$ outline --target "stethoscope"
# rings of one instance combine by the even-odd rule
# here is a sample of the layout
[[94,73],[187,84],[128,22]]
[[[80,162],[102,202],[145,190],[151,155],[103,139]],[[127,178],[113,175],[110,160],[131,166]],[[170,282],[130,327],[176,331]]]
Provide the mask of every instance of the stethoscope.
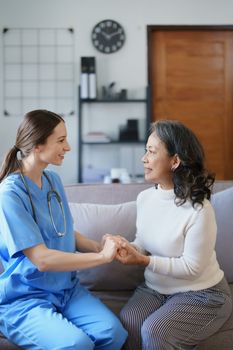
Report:
[[[54,229],[58,237],[62,237],[65,236],[66,232],[66,221],[65,214],[61,197],[57,191],[54,188],[50,179],[47,174],[44,171],[43,174],[47,180],[50,186],[50,190],[47,194],[47,200],[50,218]],[[64,231],[60,232],[57,228],[53,217],[51,205],[51,199],[52,197],[56,198],[57,201],[59,205],[62,215],[63,219]],[[36,216],[35,207],[32,200],[32,196],[29,187],[25,178],[21,171],[20,174],[23,183],[27,191],[27,192],[30,202],[32,209],[34,221],[38,224],[37,218]]]

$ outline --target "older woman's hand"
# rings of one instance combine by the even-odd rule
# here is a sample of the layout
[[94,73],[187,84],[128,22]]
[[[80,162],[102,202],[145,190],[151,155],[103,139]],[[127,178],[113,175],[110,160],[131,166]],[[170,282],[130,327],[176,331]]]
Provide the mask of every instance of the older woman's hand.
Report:
[[141,265],[146,266],[149,264],[150,258],[147,256],[142,254],[131,244],[126,240],[125,239],[121,241],[121,244],[117,251],[116,258],[119,261],[124,264],[129,265]]

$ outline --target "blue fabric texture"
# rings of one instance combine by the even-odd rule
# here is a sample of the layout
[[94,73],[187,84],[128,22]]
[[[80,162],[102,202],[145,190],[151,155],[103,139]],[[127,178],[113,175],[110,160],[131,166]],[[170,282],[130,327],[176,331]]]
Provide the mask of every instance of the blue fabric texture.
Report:
[[[25,187],[19,174],[15,173],[7,177],[2,183],[0,187],[0,252],[5,271],[0,277],[0,286],[1,292],[0,299],[0,303],[9,303],[22,296],[27,295],[45,297],[56,303],[60,303],[64,298],[65,291],[72,288],[76,281],[76,272],[41,272],[23,255],[22,250],[29,248],[38,244],[45,243],[48,248],[71,252],[75,252],[75,242],[73,232],[73,222],[62,184],[59,177],[54,172],[46,171],[54,187],[61,196],[64,208],[67,225],[67,231],[65,237],[59,237],[53,228],[49,213],[47,198],[47,194],[51,188],[45,176],[43,176],[41,189],[31,180],[27,177],[25,177],[30,190],[37,217],[38,225],[33,219],[30,201]],[[52,205],[56,226],[62,231],[64,225],[59,205],[52,197]]]

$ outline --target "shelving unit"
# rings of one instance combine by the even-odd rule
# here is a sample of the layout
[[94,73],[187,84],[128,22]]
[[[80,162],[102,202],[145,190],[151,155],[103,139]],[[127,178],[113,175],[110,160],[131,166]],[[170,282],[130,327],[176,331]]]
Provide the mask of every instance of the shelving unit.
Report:
[[[83,129],[83,119],[84,115],[83,106],[86,105],[101,105],[99,104],[117,105],[121,106],[120,108],[124,110],[124,105],[129,104],[145,104],[145,117],[143,118],[144,128],[146,131],[149,130],[150,122],[150,108],[149,87],[146,88],[146,98],[134,99],[133,98],[121,100],[115,99],[81,99],[80,88],[79,85],[78,92],[78,145],[79,149],[78,170],[78,182],[83,182],[83,153],[84,147],[97,147],[103,145],[107,147],[113,146],[115,147],[119,147],[122,145],[130,145],[145,144],[146,140],[146,132],[144,139],[131,141],[131,140],[127,141],[127,140],[123,141],[115,139],[112,139],[108,142],[89,142],[84,140]],[[109,123],[111,126],[111,115],[110,117]],[[88,119],[88,115],[84,117]],[[103,150],[99,150],[99,152],[103,152]]]

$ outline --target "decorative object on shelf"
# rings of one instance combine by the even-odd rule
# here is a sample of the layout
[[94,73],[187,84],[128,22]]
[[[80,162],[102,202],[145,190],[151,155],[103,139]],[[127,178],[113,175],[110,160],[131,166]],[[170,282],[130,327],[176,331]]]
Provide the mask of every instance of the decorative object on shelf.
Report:
[[127,100],[127,89],[122,89],[118,92],[115,91],[115,87],[116,83],[114,82],[113,82],[106,86],[102,86],[102,97],[103,99],[116,100],[123,101]]
[[105,177],[108,175],[109,171],[109,169],[103,168],[98,168],[94,167],[90,164],[83,168],[83,176],[82,178],[83,182],[90,183],[101,183],[103,182]]
[[115,92],[114,91],[115,86],[116,84],[115,82],[111,82],[108,86],[103,86],[102,89],[102,98],[105,99],[114,100],[116,97],[117,96]]
[[96,99],[97,92],[95,91],[97,90],[96,83],[96,70],[95,57],[89,57],[89,70],[88,75],[89,93],[89,99]]
[[88,97],[88,57],[81,57],[81,71],[80,84],[80,88],[81,98],[83,99],[87,99]]
[[119,136],[119,140],[122,141],[138,141],[139,139],[138,124],[138,120],[136,119],[128,119],[127,121],[127,125],[125,126],[120,126]]
[[81,57],[81,99],[96,99],[96,70],[95,57]]
[[129,183],[131,182],[130,177],[128,173],[127,169],[123,168],[111,168],[110,172],[111,182],[114,183]]
[[119,100],[126,100],[127,98],[127,89],[121,89],[121,91],[119,93]]
[[131,183],[131,179],[129,174],[127,170],[128,169],[122,168],[111,168],[110,170],[110,174],[109,174],[105,176],[103,181],[105,184],[116,183],[122,183],[124,184]]
[[122,47],[125,42],[125,33],[123,28],[122,25],[115,21],[115,20],[108,19],[100,22],[95,25],[92,31],[91,37],[94,47],[99,51],[103,53],[108,54],[116,52],[122,48]]
[[83,138],[83,142],[90,143],[99,143],[110,142],[111,140],[110,138],[106,133],[98,131],[94,131],[92,132],[88,132]]

